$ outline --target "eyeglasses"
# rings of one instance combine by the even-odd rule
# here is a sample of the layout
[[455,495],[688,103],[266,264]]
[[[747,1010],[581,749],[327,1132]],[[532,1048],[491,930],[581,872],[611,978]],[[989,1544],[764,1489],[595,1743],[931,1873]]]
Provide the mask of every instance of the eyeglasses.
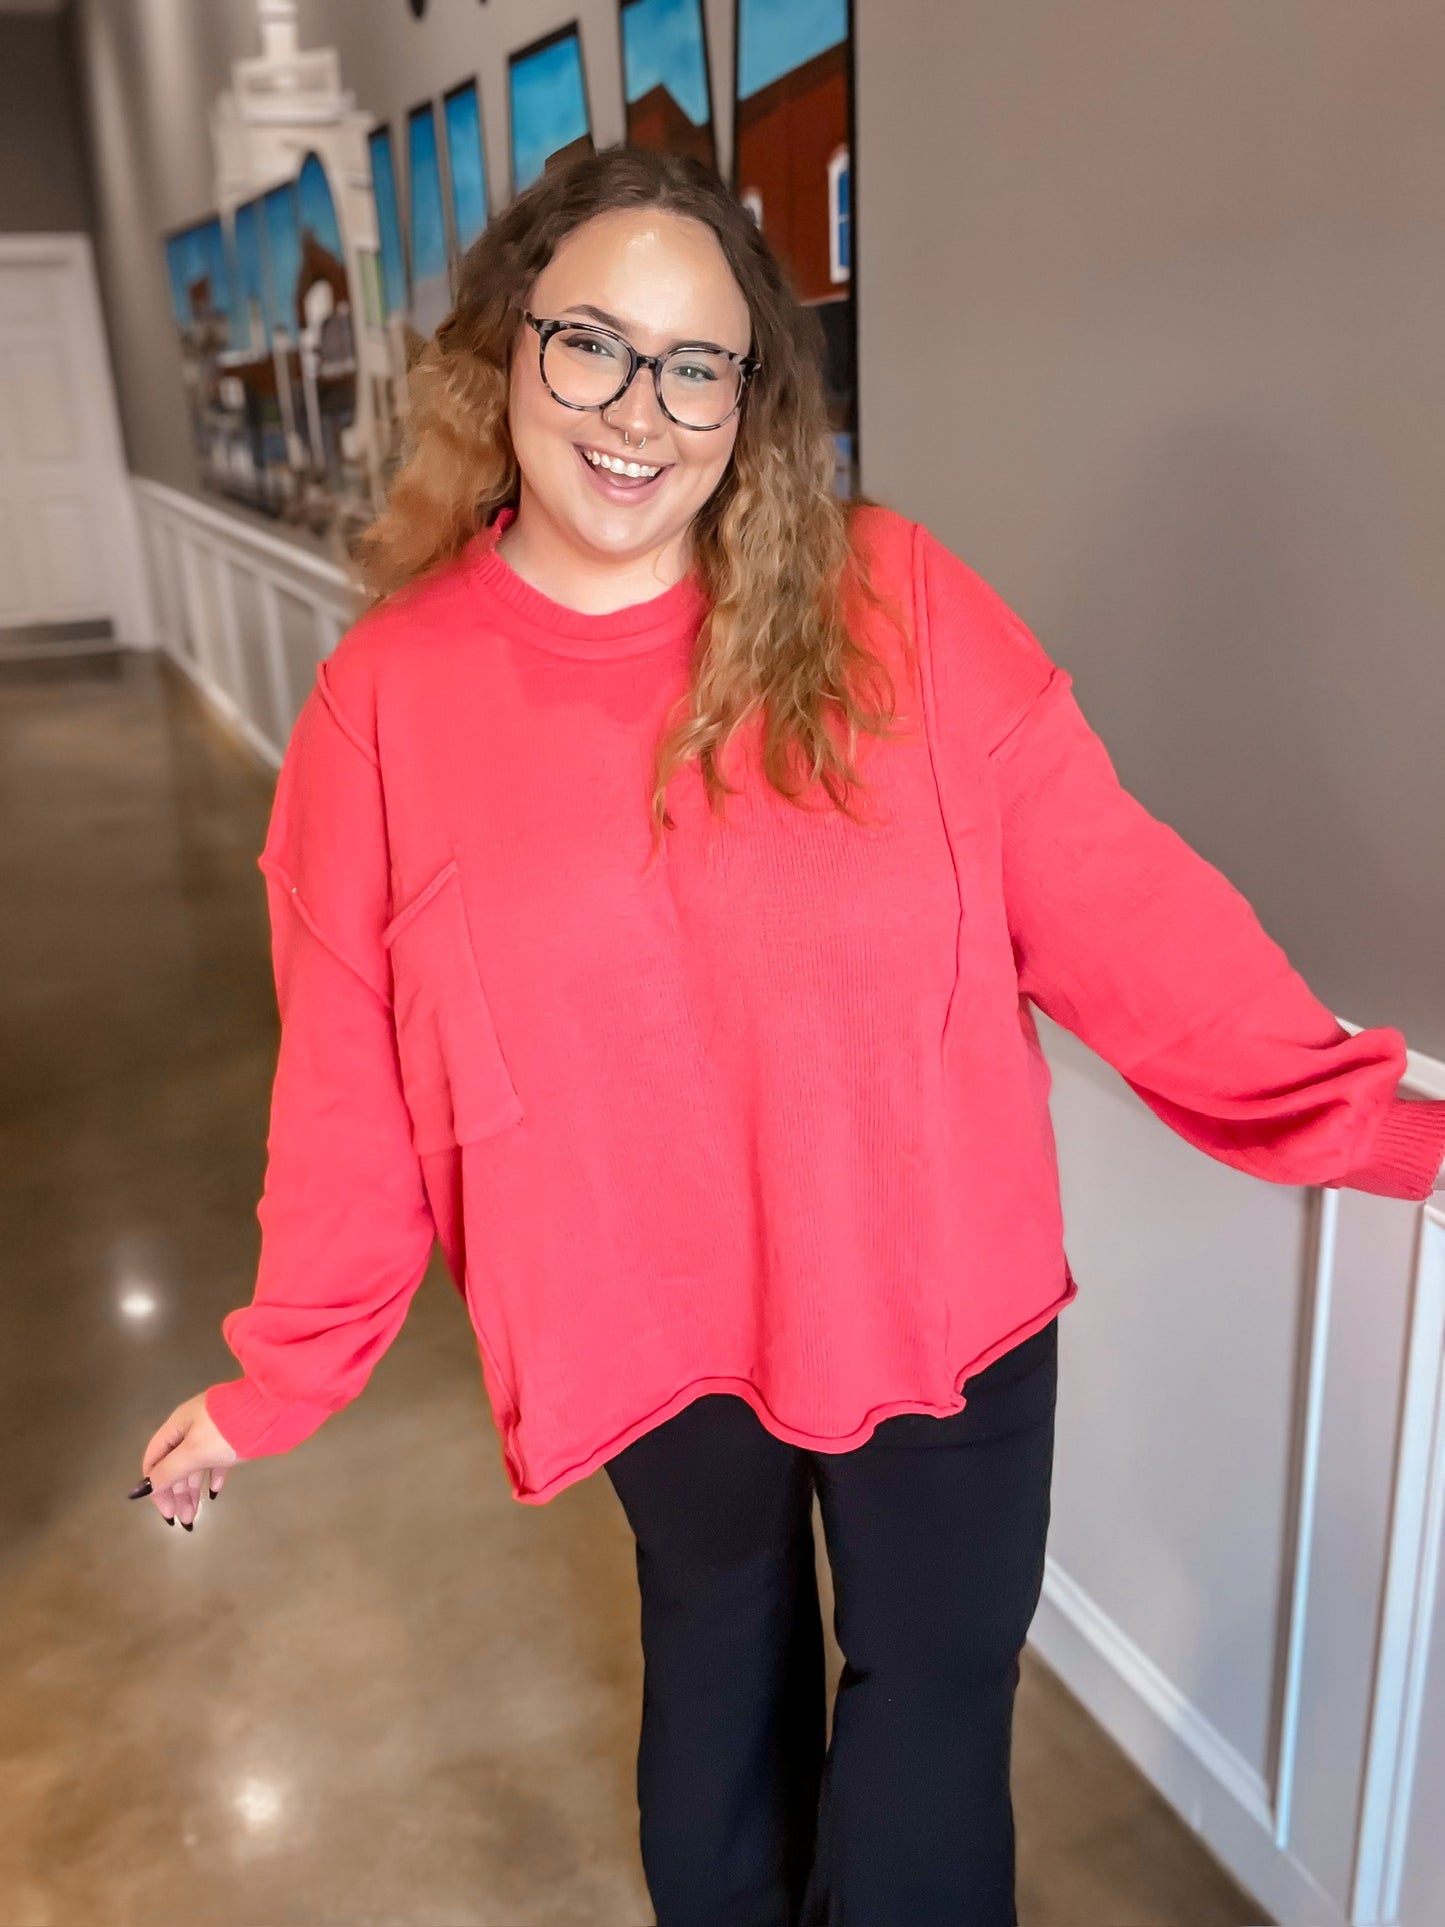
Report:
[[564,406],[580,410],[605,409],[627,392],[639,368],[651,369],[658,402],[664,414],[677,425],[694,430],[712,430],[723,426],[739,408],[748,379],[760,365],[760,359],[707,345],[680,345],[657,357],[640,354],[627,340],[607,329],[562,319],[544,320],[525,312],[524,319],[538,334],[542,378],[552,396]]

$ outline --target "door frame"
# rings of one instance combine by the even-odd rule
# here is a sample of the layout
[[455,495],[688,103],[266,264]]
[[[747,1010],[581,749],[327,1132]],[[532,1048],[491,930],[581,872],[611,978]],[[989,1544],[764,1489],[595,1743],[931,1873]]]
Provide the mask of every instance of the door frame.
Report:
[[30,266],[59,268],[68,276],[71,311],[75,317],[81,376],[104,470],[100,479],[103,493],[108,495],[110,574],[116,604],[112,614],[116,641],[123,646],[154,648],[156,637],[140,527],[127,462],[105,323],[90,236],[82,231],[0,234],[0,269]]

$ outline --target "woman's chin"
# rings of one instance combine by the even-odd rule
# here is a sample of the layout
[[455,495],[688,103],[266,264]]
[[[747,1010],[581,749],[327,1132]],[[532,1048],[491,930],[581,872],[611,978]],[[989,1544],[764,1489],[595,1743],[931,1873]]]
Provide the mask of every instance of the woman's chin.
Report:
[[634,507],[613,504],[595,498],[581,504],[572,521],[577,539],[612,557],[620,558],[646,553],[670,541],[681,530],[673,526],[674,517],[660,517],[641,503]]

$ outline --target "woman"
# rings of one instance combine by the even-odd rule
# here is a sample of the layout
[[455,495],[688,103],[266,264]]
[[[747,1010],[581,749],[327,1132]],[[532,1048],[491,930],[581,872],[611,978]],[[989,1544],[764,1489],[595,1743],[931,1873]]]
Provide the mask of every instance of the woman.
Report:
[[[921,527],[873,503],[838,504],[815,330],[748,214],[700,166],[616,148],[550,172],[494,222],[464,261],[456,305],[414,370],[409,456],[363,549],[374,606],[323,665],[288,745],[264,852],[281,1023],[256,1293],[222,1325],[244,1373],[177,1407],[142,1457],[157,1507],[185,1524],[238,1460],[290,1450],[356,1394],[399,1327],[438,1236],[471,1316],[512,1491],[530,1504],[605,1466],[636,1537],[646,1678],[637,1773],[643,1859],[660,1926],[1002,1927],[1016,1918],[1008,1751],[1019,1654],[1041,1587],[1052,1459],[1057,1315],[1077,1289],[1064,1254],[1046,1069],[1027,998],[1078,1033],[1184,1138],[1256,1177],[1423,1198],[1445,1155],[1445,1106],[1400,1099],[1405,1040],[1392,1029],[1345,1034],[1222,876],[1121,789],[1060,668],[984,582]],[[819,1493],[845,1666],[825,1757],[824,1659],[809,1519]]]

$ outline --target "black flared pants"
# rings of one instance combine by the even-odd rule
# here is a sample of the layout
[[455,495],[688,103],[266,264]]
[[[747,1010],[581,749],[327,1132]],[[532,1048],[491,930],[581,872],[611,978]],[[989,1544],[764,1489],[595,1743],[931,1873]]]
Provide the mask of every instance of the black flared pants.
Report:
[[[1057,1367],[1056,1320],[965,1383],[966,1410],[946,1418],[907,1413],[881,1421],[864,1445],[838,1454],[801,1449],[773,1437],[745,1401],[731,1394],[702,1395],[605,1464],[635,1536],[645,1674],[637,1775],[642,1860],[659,1927],[1014,1927],[1015,1835],[1008,1773],[1019,1654],[1040,1597],[1050,1505]],[[816,1488],[833,1582],[835,1634],[845,1661],[825,1752],[825,1662],[811,1522]]]

